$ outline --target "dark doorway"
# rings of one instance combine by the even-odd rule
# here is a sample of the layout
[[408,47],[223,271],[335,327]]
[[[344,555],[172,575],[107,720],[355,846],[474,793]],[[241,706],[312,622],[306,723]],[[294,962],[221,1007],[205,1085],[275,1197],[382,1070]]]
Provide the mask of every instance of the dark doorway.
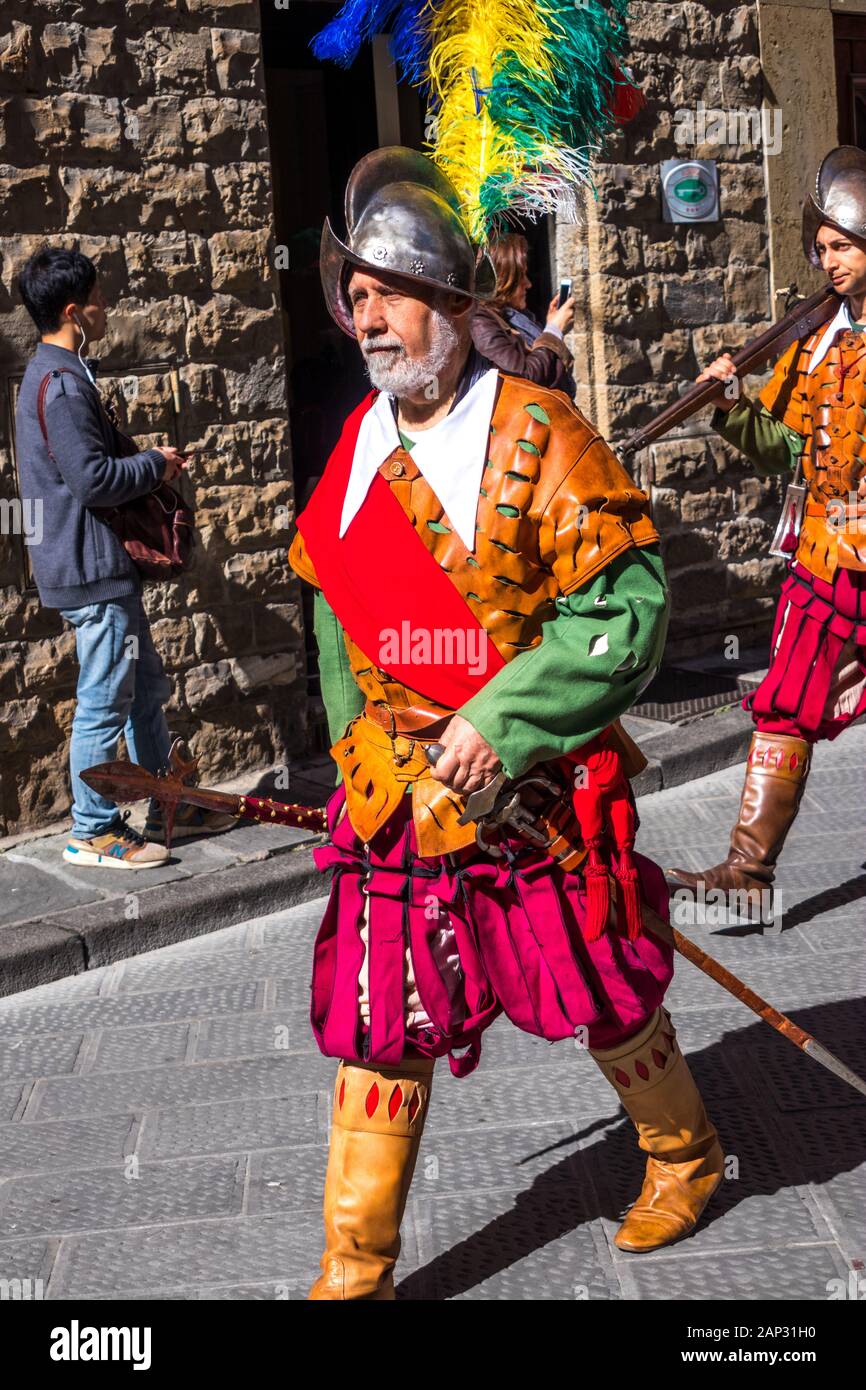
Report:
[[366,380],[358,351],[331,319],[323,301],[318,266],[320,231],[327,215],[341,235],[343,190],[353,165],[378,144],[373,64],[369,48],[365,46],[349,70],[318,62],[309,50],[309,40],[333,18],[337,5],[300,0],[279,11],[265,1],[262,5],[262,36],[274,194],[276,243],[287,248],[288,266],[279,271],[288,361],[294,476],[298,509],[302,508],[338,437],[343,419],[364,395]]
[[[333,322],[324,304],[318,266],[321,229],[327,215],[339,236],[344,235],[343,194],[351,169],[362,156],[381,145],[399,143],[421,150],[424,146],[424,103],[419,90],[397,83],[384,36],[362,46],[354,63],[347,70],[314,59],[309,42],[333,17],[340,6],[320,0],[291,0],[287,8],[277,9],[272,0],[261,0],[262,42],[274,199],[275,242],[287,251],[288,266],[279,270],[289,389],[293,476],[297,510],[301,511],[323,470],[347,416],[370,387],[357,346]],[[529,239],[530,312],[543,323],[552,293],[549,224],[544,218],[536,224],[514,224]],[[304,584],[303,597],[307,650],[310,737],[314,751],[326,749],[327,739],[312,621],[312,593]]]
[[[262,40],[274,191],[276,242],[288,249],[288,268],[279,270],[289,374],[294,476],[298,508],[303,506],[338,438],[343,420],[369,387],[358,350],[331,320],[323,301],[318,268],[319,241],[324,218],[329,215],[338,235],[343,234],[343,192],[351,169],[362,156],[383,143],[398,142],[423,149],[423,100],[418,90],[397,84],[383,44],[376,54],[368,43],[348,70],[314,59],[308,43],[335,14],[339,5],[318,0],[293,0],[285,10],[262,0]],[[550,235],[547,218],[535,223],[514,223],[529,240],[530,312],[543,323],[554,287],[551,283]]]
[[845,15],[833,12],[834,45],[836,64],[838,114],[838,138],[840,144],[850,144],[866,150],[866,15]]
[[521,232],[527,239],[529,246],[527,262],[527,270],[532,286],[527,295],[527,310],[540,324],[544,325],[550,300],[560,286],[552,284],[552,267],[550,219],[542,218],[535,222],[520,220],[514,223],[513,230]]
[[[309,48],[310,40],[334,17],[339,5],[318,0],[292,0],[286,9],[277,9],[271,0],[261,0],[262,40],[274,198],[275,242],[287,250],[288,266],[279,270],[287,361],[292,447],[292,468],[297,510],[301,511],[323,470],[347,416],[369,388],[358,347],[335,325],[325,306],[319,275],[319,246],[323,222],[328,215],[337,234],[343,236],[343,194],[351,169],[363,155],[385,143],[402,143],[420,148],[424,137],[419,94],[411,89],[398,89],[383,46],[364,45],[349,70],[316,60]],[[313,629],[311,590],[302,585],[307,650],[308,724],[313,752],[328,748]]]

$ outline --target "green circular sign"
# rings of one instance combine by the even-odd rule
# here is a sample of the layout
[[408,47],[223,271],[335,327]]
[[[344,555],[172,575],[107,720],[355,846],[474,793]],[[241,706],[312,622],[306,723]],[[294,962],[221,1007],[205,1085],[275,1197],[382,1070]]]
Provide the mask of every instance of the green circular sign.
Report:
[[702,180],[695,178],[686,178],[677,183],[673,190],[674,194],[679,200],[690,203],[696,203],[702,201],[708,194],[710,190]]

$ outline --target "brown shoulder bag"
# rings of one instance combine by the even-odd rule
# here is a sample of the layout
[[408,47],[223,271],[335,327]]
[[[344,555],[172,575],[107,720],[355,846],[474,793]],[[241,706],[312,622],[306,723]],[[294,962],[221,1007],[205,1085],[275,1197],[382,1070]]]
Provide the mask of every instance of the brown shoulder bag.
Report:
[[[160,481],[150,492],[114,507],[94,507],[89,509],[110,527],[144,577],[159,580],[169,580],[177,577],[187,566],[194,543],[194,511],[167,482]],[[49,455],[56,464],[49,442],[45,417],[45,395],[53,372],[46,375],[40,383],[37,399],[37,411],[40,427]],[[141,452],[136,442],[116,428],[110,420],[98,392],[96,392],[101,412],[123,444],[122,458]]]

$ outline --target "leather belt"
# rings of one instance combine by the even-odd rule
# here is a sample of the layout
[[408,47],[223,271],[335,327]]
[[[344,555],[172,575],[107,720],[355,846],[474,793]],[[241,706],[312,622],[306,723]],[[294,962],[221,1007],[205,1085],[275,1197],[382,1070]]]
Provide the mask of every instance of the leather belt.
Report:
[[395,736],[399,735],[416,737],[421,741],[433,741],[442,735],[453,716],[452,712],[443,714],[420,706],[413,706],[402,709],[396,709],[384,704],[377,704],[368,700],[363,711],[363,716],[371,722]]

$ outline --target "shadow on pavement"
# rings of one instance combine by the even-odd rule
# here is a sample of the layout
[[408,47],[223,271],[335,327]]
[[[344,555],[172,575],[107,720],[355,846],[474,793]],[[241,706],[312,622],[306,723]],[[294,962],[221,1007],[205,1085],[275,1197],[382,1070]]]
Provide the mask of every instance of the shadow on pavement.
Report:
[[[704,1049],[690,1051],[687,1057],[718,1130],[726,1153],[739,1159],[739,1180],[723,1182],[698,1227],[698,1235],[730,1217],[742,1202],[811,1183],[821,1185],[859,1166],[866,1157],[866,1100],[765,1025],[758,1022],[725,1034],[722,1040]],[[396,1292],[399,1299],[440,1300],[457,1297],[597,1217],[618,1220],[639,1192],[645,1160],[630,1123],[624,1120],[597,1142],[560,1160],[514,1197],[513,1206],[402,1280]],[[794,1020],[859,1073],[866,1069],[866,999],[852,999],[795,1010]],[[581,1143],[608,1120],[601,1119],[550,1147]],[[515,1173],[531,1155],[514,1154]],[[485,1144],[484,1130],[478,1130],[478,1145]]]

